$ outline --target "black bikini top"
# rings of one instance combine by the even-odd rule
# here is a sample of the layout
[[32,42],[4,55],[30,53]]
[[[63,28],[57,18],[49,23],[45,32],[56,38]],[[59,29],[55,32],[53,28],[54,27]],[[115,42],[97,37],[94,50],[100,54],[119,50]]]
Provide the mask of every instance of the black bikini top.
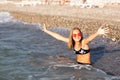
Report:
[[82,54],[80,55],[86,54],[90,52],[90,49],[87,50],[80,48],[81,49],[77,51],[74,49],[75,54]]

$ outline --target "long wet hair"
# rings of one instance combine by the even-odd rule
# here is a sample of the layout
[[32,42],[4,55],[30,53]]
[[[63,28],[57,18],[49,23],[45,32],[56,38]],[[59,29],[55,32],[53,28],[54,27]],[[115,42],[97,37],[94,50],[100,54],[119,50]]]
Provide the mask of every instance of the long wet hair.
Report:
[[79,31],[81,34],[81,38],[80,43],[83,39],[83,36],[81,31],[80,28],[76,27],[72,28],[72,30],[70,32],[69,38],[68,47],[70,49],[74,48],[75,42],[73,39],[73,31],[75,30],[79,30]]

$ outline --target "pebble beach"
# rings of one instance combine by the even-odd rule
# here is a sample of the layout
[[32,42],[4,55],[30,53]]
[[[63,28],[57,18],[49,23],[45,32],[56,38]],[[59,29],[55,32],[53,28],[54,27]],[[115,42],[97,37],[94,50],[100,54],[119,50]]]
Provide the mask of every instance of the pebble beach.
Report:
[[120,41],[120,33],[119,35],[120,27],[120,9],[120,5],[108,6],[107,6],[103,8],[81,8],[78,6],[60,5],[46,5],[28,6],[18,6],[10,4],[3,4],[1,5],[0,6],[0,11],[3,11],[10,12],[14,19],[15,18],[17,20],[24,21],[30,23],[38,23],[42,24],[44,23],[49,27],[80,27],[81,31],[86,34],[91,34],[93,33],[101,26],[109,27],[110,31],[110,33],[106,37],[118,42]]

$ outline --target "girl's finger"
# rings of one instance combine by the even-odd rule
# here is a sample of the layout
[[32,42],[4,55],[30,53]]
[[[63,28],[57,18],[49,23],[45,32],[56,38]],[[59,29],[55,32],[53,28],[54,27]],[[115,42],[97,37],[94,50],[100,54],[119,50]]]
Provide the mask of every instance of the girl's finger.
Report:
[[43,27],[46,27],[45,23],[44,22]]

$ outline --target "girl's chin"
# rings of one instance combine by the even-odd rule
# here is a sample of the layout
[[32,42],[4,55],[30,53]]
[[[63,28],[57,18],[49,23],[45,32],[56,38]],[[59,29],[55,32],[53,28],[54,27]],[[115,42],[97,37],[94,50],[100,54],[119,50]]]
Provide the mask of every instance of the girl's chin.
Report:
[[79,38],[78,40],[74,40],[77,42],[81,41],[80,40]]
[[79,37],[78,39],[74,39],[75,43],[76,42],[80,41]]

